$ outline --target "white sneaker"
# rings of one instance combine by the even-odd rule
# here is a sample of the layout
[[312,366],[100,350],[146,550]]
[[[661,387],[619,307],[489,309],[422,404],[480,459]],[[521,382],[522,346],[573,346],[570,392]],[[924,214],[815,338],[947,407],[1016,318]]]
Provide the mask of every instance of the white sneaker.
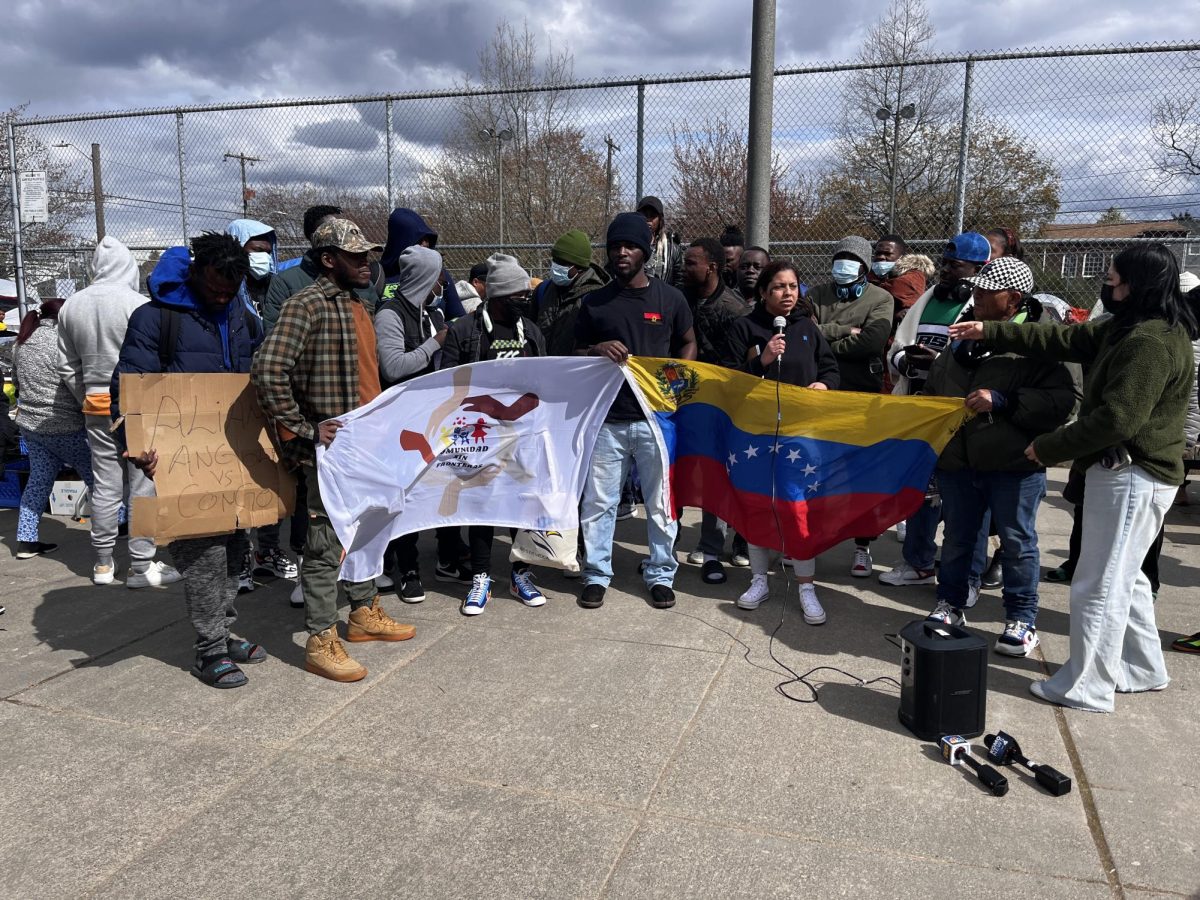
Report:
[[688,554],[686,558],[687,563],[692,565],[699,566],[705,561],[703,552],[697,549]]
[[749,610],[756,609],[769,598],[769,587],[766,575],[753,575],[749,589],[739,597],[736,604],[738,608]]
[[303,591],[301,584],[298,579],[290,594],[289,603],[292,608],[304,608],[305,602]]
[[895,529],[896,540],[900,543],[904,542],[906,538],[906,533],[907,529],[905,520],[896,524]]
[[107,585],[113,583],[115,576],[115,564],[111,561],[106,565],[95,564],[93,568],[92,582],[96,585]]
[[176,569],[160,561],[152,561],[146,571],[139,573],[131,570],[126,579],[126,586],[131,589],[137,589],[147,587],[161,587],[181,581],[182,577]]
[[878,579],[880,583],[893,586],[901,586],[930,584],[936,582],[936,574],[934,570],[917,570],[905,561],[890,570],[879,575]]
[[804,621],[811,625],[820,625],[826,621],[826,615],[815,591],[815,586],[811,583],[802,583],[800,587],[800,599]]
[[858,577],[862,578],[869,577],[872,572],[873,562],[869,548],[856,546],[850,573],[853,577]]

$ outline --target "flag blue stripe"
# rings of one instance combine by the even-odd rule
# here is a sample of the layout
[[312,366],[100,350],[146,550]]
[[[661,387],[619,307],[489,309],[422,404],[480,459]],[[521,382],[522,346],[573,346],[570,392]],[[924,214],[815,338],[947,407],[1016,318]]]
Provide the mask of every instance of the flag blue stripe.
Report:
[[[864,447],[806,437],[779,436],[775,489],[778,499],[795,502],[848,494],[895,494],[906,488],[924,490],[938,454],[924,441],[917,439],[886,439]],[[772,449],[775,445],[774,434],[750,434],[736,427],[727,412],[708,403],[687,403],[674,413],[655,413],[672,461],[689,456],[705,456],[723,463],[735,490],[770,496],[772,492]]]

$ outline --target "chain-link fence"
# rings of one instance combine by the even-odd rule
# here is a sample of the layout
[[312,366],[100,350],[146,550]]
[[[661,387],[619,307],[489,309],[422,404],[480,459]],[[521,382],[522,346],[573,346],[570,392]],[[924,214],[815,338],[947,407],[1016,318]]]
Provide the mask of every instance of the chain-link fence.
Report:
[[[392,207],[414,207],[440,234],[439,246],[456,276],[501,246],[517,253],[535,275],[545,271],[550,243],[575,226],[602,241],[606,220],[645,193],[664,199],[668,229],[686,241],[742,224],[745,210],[748,74],[680,76],[337,99],[205,106],[14,120],[6,166],[47,172],[50,194],[48,221],[21,227],[25,284],[45,297],[86,281],[86,264],[99,227],[136,249],[149,266],[155,252],[244,216],[275,227],[284,256],[303,252],[302,215],[310,204],[334,203],[382,242]],[[835,65],[778,70],[775,79],[771,235],[773,251],[796,258],[808,280],[825,278],[832,241],[854,232],[873,239],[893,231],[936,258],[946,238],[958,230],[1009,227],[1024,238],[1040,288],[1087,307],[1114,250],[1136,239],[1168,238],[1185,268],[1200,269],[1200,240],[1187,213],[1200,198],[1195,177],[1165,165],[1165,102],[1200,97],[1199,43],[1115,48],[1036,51],[915,59],[890,67]],[[0,273],[14,277],[12,181],[7,172],[0,189]]]

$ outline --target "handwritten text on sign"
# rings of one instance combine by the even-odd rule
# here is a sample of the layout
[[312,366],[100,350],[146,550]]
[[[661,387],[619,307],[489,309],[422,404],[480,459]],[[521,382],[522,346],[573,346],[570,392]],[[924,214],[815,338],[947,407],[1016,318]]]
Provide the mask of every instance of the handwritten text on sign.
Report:
[[294,482],[283,469],[267,433],[265,419],[247,374],[157,374],[121,377],[121,405],[126,417],[126,435],[131,456],[150,448],[157,450],[156,497],[133,499],[133,534],[153,536],[160,545],[177,538],[219,534],[273,523],[290,513],[295,494]]

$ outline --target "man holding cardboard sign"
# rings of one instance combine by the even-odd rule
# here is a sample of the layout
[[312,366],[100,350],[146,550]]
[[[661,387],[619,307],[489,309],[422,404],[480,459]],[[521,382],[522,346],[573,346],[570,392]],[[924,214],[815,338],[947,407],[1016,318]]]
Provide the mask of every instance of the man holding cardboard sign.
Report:
[[[261,329],[241,304],[232,304],[250,267],[238,241],[224,234],[207,233],[192,240],[192,258],[184,246],[166,250],[148,281],[152,300],[133,312],[122,346],[111,389],[113,417],[120,421],[121,389],[138,410],[150,408],[162,412],[166,404],[174,404],[176,415],[139,416],[128,421],[130,461],[152,479],[160,468],[175,470],[192,464],[179,456],[199,447],[199,438],[183,439],[182,429],[216,431],[199,416],[184,413],[199,406],[195,383],[164,391],[161,378],[153,385],[127,376],[160,373],[248,373],[255,348],[261,341]],[[176,507],[164,507],[151,498],[133,510],[136,519],[148,509],[154,512],[154,534],[172,541],[170,554],[183,578],[189,614],[197,633],[196,660],[191,673],[206,684],[218,688],[237,688],[248,681],[237,663],[256,663],[267,659],[261,646],[229,635],[236,618],[237,577],[245,537],[234,519],[208,519],[199,527],[179,527],[187,509],[181,496]],[[221,533],[196,536],[209,528],[222,528]],[[173,446],[169,456],[158,454],[159,447]],[[158,435],[161,421],[175,423]],[[194,510],[198,513],[206,501],[197,499]],[[154,420],[148,430],[142,426],[147,418]]]
[[[328,219],[313,232],[313,255],[322,270],[315,283],[293,295],[281,308],[278,321],[255,360],[251,373],[261,404],[279,440],[284,457],[303,468],[308,487],[309,531],[300,574],[309,638],[306,647],[305,669],[337,682],[354,682],[366,677],[367,669],[347,655],[338,634],[338,579],[343,549],[326,513],[315,467],[315,445],[331,443],[341,423],[335,418],[371,401],[381,392],[372,315],[354,290],[370,284],[369,252],[383,249],[367,240],[356,224],[346,219]],[[381,607],[374,581],[343,583],[351,606],[347,631],[349,641],[401,641],[414,637],[415,627],[394,621]]]

